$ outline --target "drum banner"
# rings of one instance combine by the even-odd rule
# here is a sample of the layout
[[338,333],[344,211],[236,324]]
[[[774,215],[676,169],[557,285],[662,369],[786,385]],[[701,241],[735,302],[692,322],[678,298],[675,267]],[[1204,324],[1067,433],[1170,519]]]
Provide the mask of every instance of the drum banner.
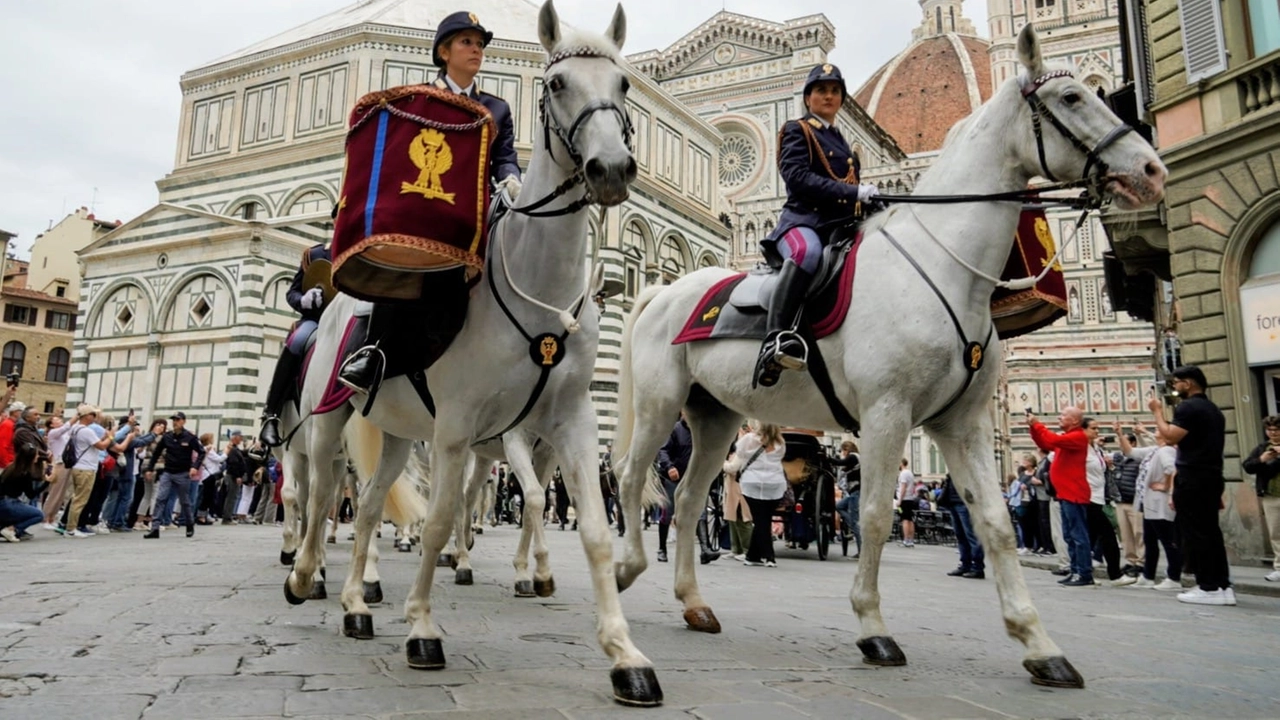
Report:
[[363,96],[352,111],[346,143],[345,165],[332,245],[334,286],[345,293],[370,301],[410,301],[419,299],[430,273],[464,266],[470,279],[483,269],[486,242],[486,221],[489,192],[488,172],[490,144],[494,136],[493,120],[487,109],[472,99],[433,86],[417,85],[397,87]]
[[[991,311],[1000,340],[1015,338],[1051,324],[1067,313],[1066,289],[1061,265],[1055,262],[1053,267],[1033,288],[1016,291],[997,288],[991,300]],[[1008,280],[1038,275],[1055,256],[1056,246],[1043,210],[1027,210],[1022,212],[1011,253],[1001,278]]]

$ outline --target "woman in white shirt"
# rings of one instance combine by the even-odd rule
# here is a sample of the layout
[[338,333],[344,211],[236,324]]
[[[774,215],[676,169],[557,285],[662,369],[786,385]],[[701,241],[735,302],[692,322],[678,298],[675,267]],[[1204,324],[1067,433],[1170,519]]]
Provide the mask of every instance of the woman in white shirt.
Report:
[[[1140,463],[1135,485],[1134,508],[1143,513],[1143,529],[1145,552],[1143,572],[1135,587],[1151,588],[1163,591],[1182,590],[1181,577],[1183,559],[1177,539],[1175,524],[1176,514],[1170,502],[1175,473],[1176,450],[1157,429],[1155,446],[1133,448],[1123,433],[1116,430],[1121,450],[1126,456],[1138,459]],[[1167,565],[1166,578],[1156,584],[1155,576],[1160,556],[1160,547],[1163,546]],[[1147,436],[1146,431],[1138,425],[1134,430],[1138,435]]]
[[754,524],[750,543],[743,565],[776,567],[770,520],[779,501],[785,493],[787,481],[782,465],[782,460],[785,454],[785,444],[779,426],[752,421],[750,425],[751,430],[738,440],[736,457],[725,465],[725,473],[736,474],[743,495],[750,509]]
[[46,432],[45,437],[54,462],[49,488],[42,509],[45,516],[45,529],[55,530],[58,517],[61,513],[66,496],[66,490],[69,485],[70,469],[65,467],[62,462],[62,453],[76,423],[68,423],[60,416],[55,415],[50,417],[45,423]]

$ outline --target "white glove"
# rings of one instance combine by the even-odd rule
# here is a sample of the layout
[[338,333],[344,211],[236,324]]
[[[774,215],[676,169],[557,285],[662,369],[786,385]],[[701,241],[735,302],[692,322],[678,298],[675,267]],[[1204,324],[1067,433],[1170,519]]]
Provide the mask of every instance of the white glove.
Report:
[[857,196],[858,202],[866,202],[879,195],[878,187],[872,184],[861,184],[858,187]]
[[321,308],[324,302],[323,292],[320,287],[315,287],[303,294],[301,298],[301,304],[304,309],[317,309]]
[[514,202],[518,197],[522,189],[522,181],[515,175],[508,175],[500,181],[497,186],[498,190],[506,192],[510,200]]

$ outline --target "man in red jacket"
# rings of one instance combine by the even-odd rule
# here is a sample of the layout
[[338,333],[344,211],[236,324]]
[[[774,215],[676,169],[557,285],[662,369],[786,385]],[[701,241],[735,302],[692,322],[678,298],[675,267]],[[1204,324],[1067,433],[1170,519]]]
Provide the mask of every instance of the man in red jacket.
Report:
[[14,462],[15,456],[15,449],[13,441],[16,424],[19,417],[26,409],[25,403],[13,402],[7,407],[6,414],[0,424],[0,468],[6,467]]
[[1091,501],[1091,493],[1086,474],[1086,463],[1090,441],[1083,428],[1083,413],[1079,408],[1066,407],[1057,418],[1061,433],[1055,433],[1041,423],[1028,410],[1027,419],[1033,441],[1041,449],[1054,454],[1049,473],[1061,508],[1062,530],[1070,558],[1071,574],[1059,583],[1065,586],[1090,586],[1094,585],[1088,527],[1088,508]]

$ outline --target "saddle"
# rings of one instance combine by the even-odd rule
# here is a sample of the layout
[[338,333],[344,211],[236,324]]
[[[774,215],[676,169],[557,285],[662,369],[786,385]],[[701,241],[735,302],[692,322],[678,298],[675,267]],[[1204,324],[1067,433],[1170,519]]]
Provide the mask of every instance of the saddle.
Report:
[[[673,342],[679,344],[710,339],[763,339],[767,333],[766,322],[773,291],[779,279],[778,274],[770,268],[759,268],[749,273],[739,273],[718,283],[706,292]],[[811,281],[807,294],[801,325],[811,327],[815,338],[827,337],[841,326],[850,306],[857,254],[861,238],[860,233],[825,247],[818,269]]]

